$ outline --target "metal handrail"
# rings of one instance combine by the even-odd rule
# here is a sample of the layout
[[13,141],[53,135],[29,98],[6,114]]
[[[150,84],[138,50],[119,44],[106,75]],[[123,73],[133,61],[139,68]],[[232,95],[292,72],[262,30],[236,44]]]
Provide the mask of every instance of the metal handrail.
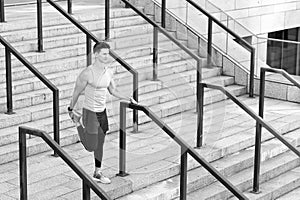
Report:
[[[300,151],[299,151],[283,137],[282,137],[280,133],[273,128],[270,124],[263,119],[262,116],[257,115],[253,110],[244,103],[239,100],[224,87],[216,85],[201,83],[201,87],[205,87],[213,89],[219,90],[223,93],[228,97],[236,104],[252,117],[256,122],[256,129],[255,146],[254,167],[254,173],[253,190],[254,194],[259,192],[259,181],[260,161],[261,131],[257,131],[258,129],[262,127],[266,128],[269,132],[286,146],[298,156],[300,157]],[[203,137],[203,132],[202,134],[197,137]],[[203,104],[199,106],[203,107],[205,105]],[[204,98],[204,95],[202,95],[202,98]],[[201,123],[201,126],[203,126],[203,123]]]
[[83,189],[82,196],[84,200],[90,200],[90,187],[102,200],[109,200],[111,199],[104,190],[100,188],[98,184],[72,159],[59,145],[59,144],[52,139],[46,132],[39,130],[26,127],[19,127],[19,146],[20,180],[20,200],[28,200],[27,189],[27,169],[26,146],[26,134],[36,136],[42,138],[64,161],[83,181]]
[[[253,47],[247,42],[233,31],[224,25],[213,16],[202,8],[196,3],[195,2],[190,0],[185,0],[201,12],[208,17],[208,39],[207,52],[208,56],[207,61],[208,65],[211,65],[212,51],[212,22],[214,22],[224,29],[230,34],[234,37],[236,38],[235,41],[242,46],[251,53],[250,64],[250,71],[249,92],[249,97],[253,97],[254,95],[254,83],[255,53],[255,48]],[[162,25],[164,28],[165,22],[166,10],[166,0],[162,0],[161,5],[161,17]],[[191,31],[195,34],[198,34],[193,30],[189,30]],[[156,1],[155,3],[158,5]]]
[[12,83],[11,62],[11,53],[28,69],[41,81],[53,92],[53,123],[54,139],[58,144],[60,143],[59,130],[59,89],[41,73],[24,57],[8,42],[1,36],[0,37],[0,43],[5,46],[6,68],[6,77],[7,99],[7,111],[8,115],[13,113],[12,91]]
[[[215,23],[231,35],[236,39],[235,41],[246,49],[251,53],[250,68],[250,72],[249,91],[249,96],[252,97],[254,96],[254,82],[255,54],[255,48],[253,47],[247,42],[233,31],[227,27],[219,21],[213,16],[205,10],[192,0],[185,0],[189,3],[194,7],[205,15],[209,18],[209,25],[208,32],[209,30],[208,43],[208,52],[212,53],[211,49],[212,47],[211,43],[212,37],[212,27],[211,23],[212,21]],[[212,55],[210,54],[209,54],[210,56]],[[164,1],[166,0],[162,0]]]
[[270,68],[262,67],[261,69],[261,73],[260,77],[263,77],[261,76],[265,77],[265,72],[269,72],[281,74],[283,76],[296,86],[300,89],[300,83],[287,72],[285,70],[281,69]]
[[5,22],[5,13],[4,4],[4,0],[0,0],[0,22]]
[[135,110],[139,110],[143,112],[150,118],[165,132],[178,144],[181,146],[181,158],[180,181],[180,199],[186,199],[187,191],[187,154],[189,154],[209,172],[213,176],[219,181],[238,198],[243,200],[248,199],[247,197],[232,184],[208,162],[192,147],[187,143],[179,136],[165,123],[153,112],[146,106],[129,103],[125,102],[120,102],[120,138],[119,159],[120,157],[119,164],[119,176],[127,176],[126,169],[126,107]]
[[[282,75],[300,89],[300,83],[289,74],[285,71],[281,69],[267,68],[263,67],[261,69],[260,76],[260,80],[259,101],[259,115],[262,119],[264,116],[264,109],[265,89],[265,78],[266,72],[269,72],[278,73]],[[255,152],[258,156],[255,156],[254,164],[255,162],[254,169],[254,174],[255,176],[253,184],[253,191],[257,193],[258,191],[259,193],[259,180],[260,162],[260,158],[261,140],[262,126],[261,124],[257,122],[256,125],[256,135]]]
[[141,11],[133,5],[133,4],[126,0],[122,0],[124,3],[132,9],[139,15],[149,23],[153,26],[155,27],[162,33],[178,46],[182,49],[193,58],[198,61],[200,61],[203,59],[194,53],[181,43],[175,38],[170,34],[162,27],[153,20],[151,19],[147,16]]
[[[91,40],[92,40],[97,43],[97,42],[101,42],[97,37],[86,28],[72,16],[66,12],[65,12],[63,8],[61,7],[56,3],[51,0],[47,0],[47,2],[60,12],[60,13],[70,21],[87,36],[87,65],[91,65]],[[138,100],[138,72],[125,61],[117,55],[114,51],[110,49],[109,54],[119,63],[128,71],[133,75],[133,97],[137,102]],[[138,114],[135,110],[135,112],[133,112],[133,123],[134,131],[137,132],[138,130]]]
[[[160,26],[154,21],[148,17],[131,3],[130,2],[126,0],[122,0],[125,4],[125,5],[133,10],[144,19],[154,27],[153,44],[154,42],[153,53],[153,80],[157,80],[157,71],[158,47],[158,30],[162,33],[173,42],[188,54],[197,61],[197,68],[196,72],[197,82],[197,109],[199,108],[198,104],[200,97],[200,93],[201,93],[200,89],[199,84],[202,80],[202,73],[201,58],[186,47],[182,44],[170,34],[162,27]],[[106,32],[109,32],[109,27],[106,27]],[[109,20],[109,17],[104,20]],[[108,7],[107,3],[105,6]],[[198,120],[198,124],[200,123]],[[199,115],[198,118],[200,118]]]

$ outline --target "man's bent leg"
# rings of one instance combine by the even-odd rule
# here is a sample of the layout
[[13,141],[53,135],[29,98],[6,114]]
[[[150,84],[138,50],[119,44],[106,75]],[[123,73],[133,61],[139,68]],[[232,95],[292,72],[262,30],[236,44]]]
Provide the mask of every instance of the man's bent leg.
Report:
[[96,113],[93,112],[86,109],[83,109],[82,121],[85,128],[84,129],[81,125],[77,127],[78,133],[83,145],[85,148],[87,150],[91,152],[96,150],[98,147],[98,128],[100,127],[99,123],[97,119]]

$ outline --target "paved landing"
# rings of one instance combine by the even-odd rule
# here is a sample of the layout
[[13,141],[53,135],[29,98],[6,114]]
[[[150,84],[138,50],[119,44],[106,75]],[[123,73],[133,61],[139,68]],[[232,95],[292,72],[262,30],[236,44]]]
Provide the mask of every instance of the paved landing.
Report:
[[[171,139],[152,122],[140,126],[140,133],[134,134],[128,130],[127,143],[127,172],[133,175],[147,174],[178,163],[180,149]],[[30,199],[76,199],[80,197],[80,190],[82,183],[77,176],[61,159],[52,157],[50,152],[45,152],[28,158],[28,190]],[[205,148],[221,148],[222,144],[219,141],[226,141],[226,138],[234,134],[253,130],[255,123],[249,116],[230,101],[227,101],[205,106],[204,122],[205,126],[204,145]],[[271,121],[272,125],[281,124],[288,124],[291,120],[300,119],[300,105],[294,103],[284,102],[277,100],[267,99],[265,104],[266,112],[265,117],[267,121]],[[108,186],[100,185],[106,189],[123,183],[125,180],[115,176],[118,171],[118,145],[119,137],[117,132],[107,135],[105,146],[103,165],[104,173],[111,177],[114,182]],[[18,199],[19,193],[18,161],[14,161],[0,166],[0,200]],[[165,122],[179,135],[192,146],[194,146],[196,125],[195,127],[196,115],[194,111],[190,111],[164,119]],[[88,174],[92,174],[94,168],[92,153],[87,152],[80,143],[68,146],[63,148]],[[251,108],[256,112],[258,98],[253,99],[244,96],[240,98]]]

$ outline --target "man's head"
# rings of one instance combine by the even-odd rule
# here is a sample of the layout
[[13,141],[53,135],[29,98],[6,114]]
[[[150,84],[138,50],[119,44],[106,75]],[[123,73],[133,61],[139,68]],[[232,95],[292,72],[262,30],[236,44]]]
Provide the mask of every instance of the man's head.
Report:
[[96,43],[93,48],[93,52],[95,56],[95,58],[99,61],[103,63],[107,63],[109,60],[109,55],[110,45],[108,43],[104,42],[98,42],[100,43]]

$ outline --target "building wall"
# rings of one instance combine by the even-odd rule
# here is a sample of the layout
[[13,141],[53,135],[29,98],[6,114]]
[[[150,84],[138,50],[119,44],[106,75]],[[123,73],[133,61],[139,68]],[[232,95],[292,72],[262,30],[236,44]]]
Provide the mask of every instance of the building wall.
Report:
[[214,4],[220,8],[225,11],[231,16],[239,21],[243,25],[249,29],[256,34],[259,34],[271,32],[279,30],[287,29],[300,26],[300,0],[229,0],[225,1],[219,0],[209,0]]

